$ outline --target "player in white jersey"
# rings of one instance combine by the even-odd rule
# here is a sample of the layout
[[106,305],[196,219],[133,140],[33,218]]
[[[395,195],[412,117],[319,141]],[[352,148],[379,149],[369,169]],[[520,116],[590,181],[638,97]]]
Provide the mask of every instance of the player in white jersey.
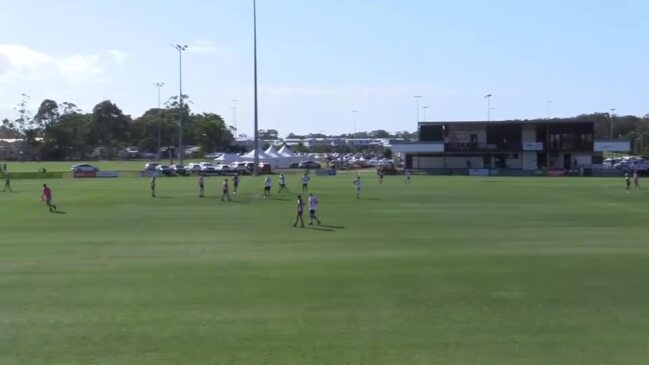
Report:
[[302,189],[303,193],[307,193],[308,191],[308,185],[310,181],[310,179],[306,173],[302,176],[301,180],[302,184]]
[[309,214],[310,212],[309,221],[309,225],[312,225],[314,220],[316,221],[318,226],[320,225],[321,221],[317,218],[316,213],[318,206],[318,199],[312,193],[311,195],[310,193],[308,202],[309,204]]
[[270,198],[270,193],[272,185],[272,182],[269,176],[266,176],[264,183],[264,198]]
[[633,174],[633,179],[634,187],[637,191],[640,187],[639,182],[639,177],[637,169]]
[[407,169],[405,171],[406,181],[405,179],[405,184],[410,184],[411,182],[411,171]]
[[284,192],[289,193],[289,191],[286,186],[286,179],[284,174],[280,174],[279,179],[279,189],[278,193],[280,193]]
[[360,175],[359,177],[358,175],[357,177],[353,182],[356,192],[356,199],[360,199],[361,183]]

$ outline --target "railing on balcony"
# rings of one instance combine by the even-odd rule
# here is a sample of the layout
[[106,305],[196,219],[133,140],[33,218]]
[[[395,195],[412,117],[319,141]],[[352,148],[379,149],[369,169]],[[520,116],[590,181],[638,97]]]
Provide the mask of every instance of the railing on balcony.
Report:
[[464,142],[449,142],[451,143],[446,143],[445,147],[446,151],[453,152],[491,152],[506,151],[520,151],[522,148],[520,143],[504,143],[496,144]]

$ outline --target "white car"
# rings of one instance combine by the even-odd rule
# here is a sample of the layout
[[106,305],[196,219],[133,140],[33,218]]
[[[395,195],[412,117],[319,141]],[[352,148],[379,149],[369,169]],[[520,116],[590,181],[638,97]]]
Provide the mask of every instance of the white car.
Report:
[[215,170],[215,166],[208,162],[200,162],[199,165],[201,169],[202,172],[214,172]]
[[74,172],[98,172],[99,168],[96,167],[89,164],[78,164],[71,167],[71,171]]
[[220,171],[224,172],[227,171],[231,171],[233,170],[231,166],[226,164],[219,164],[214,167],[214,168],[216,171]]
[[202,168],[200,164],[196,163],[190,163],[185,166],[186,171],[190,173],[198,173],[202,171]]

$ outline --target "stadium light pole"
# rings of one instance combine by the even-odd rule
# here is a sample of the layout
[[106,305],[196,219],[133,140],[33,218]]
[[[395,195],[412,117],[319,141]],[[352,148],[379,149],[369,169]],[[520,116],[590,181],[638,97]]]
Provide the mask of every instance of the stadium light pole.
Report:
[[412,95],[414,96],[412,97],[416,99],[416,103],[417,115],[416,117],[417,121],[418,124],[420,121],[420,99],[423,97],[420,95]]
[[644,154],[644,137],[645,135],[649,135],[649,132],[642,132],[644,133],[640,133],[640,155],[643,156]]
[[613,128],[614,114],[616,110],[615,108],[611,108],[609,111],[610,127],[610,139],[613,139]]
[[427,113],[428,106],[422,106],[423,112],[423,118],[422,122],[426,122],[426,111]]
[[552,102],[551,100],[547,100],[547,118],[548,120],[551,119],[551,112]]
[[493,94],[488,94],[484,97],[487,101],[487,121],[490,122],[491,120],[491,106],[490,102],[492,95]]
[[182,125],[184,112],[183,107],[182,81],[182,52],[186,50],[189,47],[186,45],[178,45],[180,44],[172,45],[171,46],[178,51],[179,57],[179,107],[179,126],[178,124],[179,132],[179,144],[178,148],[179,150],[178,157],[180,161],[180,166],[184,165],[184,153],[183,138]]
[[233,104],[233,108],[232,106],[233,114],[233,119],[235,134],[235,142],[236,140],[236,134],[238,134],[237,123],[237,107],[238,99],[234,99],[232,100]]
[[357,123],[357,119],[356,117],[359,111],[357,110],[352,110],[353,124],[354,130],[352,138],[352,145],[354,153],[356,152],[356,145]]
[[253,0],[253,37],[254,59],[254,141],[255,145],[254,154],[254,174],[257,176],[259,173],[259,144],[258,121],[258,91],[257,58],[257,37],[256,14],[256,0]]
[[157,157],[159,161],[161,157],[161,120],[160,116],[161,102],[161,89],[164,85],[164,82],[157,82],[152,84],[157,88],[158,106],[158,142]]

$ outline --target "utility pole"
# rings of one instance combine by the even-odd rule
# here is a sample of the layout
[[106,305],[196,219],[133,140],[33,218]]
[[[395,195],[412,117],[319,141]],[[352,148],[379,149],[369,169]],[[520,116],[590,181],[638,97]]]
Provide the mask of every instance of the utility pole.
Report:
[[183,105],[182,80],[182,52],[186,50],[189,47],[186,45],[172,44],[171,46],[177,50],[179,55],[179,126],[179,143],[178,149],[179,151],[177,155],[180,161],[180,165],[184,165],[184,157],[183,134],[183,129],[182,131],[183,123],[184,110]]
[[417,125],[420,121],[420,99],[423,97],[420,95],[413,95],[413,96],[416,100],[416,105],[417,115],[416,119]]
[[254,141],[255,145],[254,152],[254,174],[256,177],[259,173],[259,148],[258,117],[258,91],[257,58],[257,37],[256,14],[256,0],[253,0],[253,35],[254,57]]
[[161,109],[161,89],[164,85],[164,82],[157,82],[152,84],[157,88],[158,106],[158,140],[157,157],[159,161],[161,157],[161,119],[160,115]]

